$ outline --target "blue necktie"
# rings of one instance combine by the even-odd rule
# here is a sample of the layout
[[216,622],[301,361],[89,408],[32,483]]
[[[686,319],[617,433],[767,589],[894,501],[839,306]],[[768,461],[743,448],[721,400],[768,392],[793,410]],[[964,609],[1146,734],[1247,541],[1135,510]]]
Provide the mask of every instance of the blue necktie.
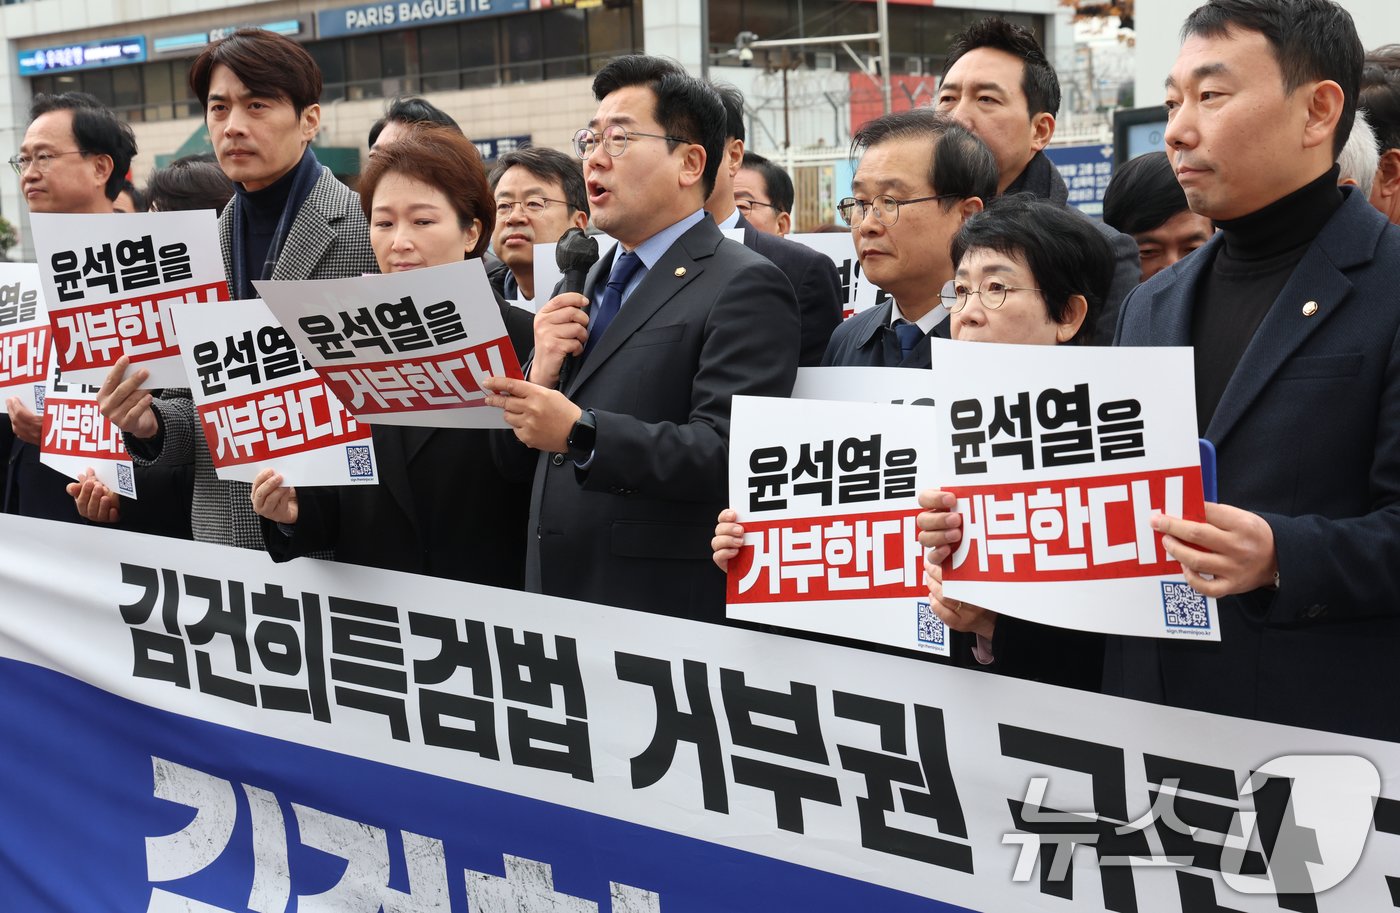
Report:
[[901,354],[901,362],[906,361],[924,335],[923,331],[915,324],[909,323],[901,319],[895,323],[893,327],[899,343]]
[[638,269],[642,266],[642,262],[635,252],[623,252],[615,260],[605,289],[593,310],[588,327],[588,336],[583,355],[584,359],[596,345],[620,310],[624,290]]

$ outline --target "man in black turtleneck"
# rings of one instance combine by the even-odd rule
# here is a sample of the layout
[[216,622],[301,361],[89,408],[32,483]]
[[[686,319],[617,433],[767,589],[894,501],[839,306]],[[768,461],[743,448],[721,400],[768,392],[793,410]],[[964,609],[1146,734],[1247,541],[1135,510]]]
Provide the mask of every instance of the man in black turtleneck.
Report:
[[1220,504],[1208,504],[1204,524],[1164,517],[1153,522],[1195,589],[1220,600],[1220,643],[1119,638],[1110,646],[1105,686],[1119,694],[1196,709],[1400,741],[1400,678],[1392,669],[1400,637],[1400,309],[1395,303],[1400,276],[1400,234],[1359,193],[1338,189],[1335,162],[1355,115],[1363,51],[1349,14],[1328,0],[1213,0],[1187,17],[1181,51],[1167,81],[1168,152],[1192,210],[1215,220],[1222,231],[1197,253],[1154,276],[1124,302],[1117,343],[1124,345],[1191,345],[1195,347],[1195,395],[1199,428],[1217,448]]
[[[1068,208],[1068,188],[1043,151],[1053,136],[1061,95],[1057,75],[1032,31],[995,17],[979,20],[952,38],[936,98],[935,109],[954,118],[984,141],[996,157],[999,173],[998,194],[1026,193]],[[1112,341],[1119,305],[1140,280],[1141,268],[1136,241],[1100,221],[1090,220],[1112,247],[1115,257],[1113,281],[1093,328],[1092,341],[1105,346]]]
[[[378,271],[358,197],[318,163],[309,145],[319,129],[321,72],[307,51],[294,41],[264,30],[247,28],[211,44],[192,62],[189,85],[205,107],[206,123],[221,168],[234,183],[236,194],[219,218],[219,233],[230,293],[236,299],[256,297],[253,279],[295,280],[351,277]],[[141,369],[126,375],[126,359],[119,360],[98,396],[102,412],[123,429],[125,445],[138,465],[194,462],[196,470],[191,524],[196,540],[259,549],[264,548],[259,520],[251,509],[249,484],[218,480],[187,389],[152,399],[141,388],[147,373]]]

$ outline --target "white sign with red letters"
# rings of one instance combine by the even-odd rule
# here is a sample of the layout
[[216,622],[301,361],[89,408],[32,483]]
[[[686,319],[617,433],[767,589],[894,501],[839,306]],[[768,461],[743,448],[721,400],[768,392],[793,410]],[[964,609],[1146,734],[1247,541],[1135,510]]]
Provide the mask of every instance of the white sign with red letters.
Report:
[[1008,345],[935,340],[934,356],[940,396],[936,408],[940,468],[938,487],[956,494],[962,519],[961,538],[943,570],[946,597],[1032,621],[1092,631],[1139,636],[1219,640],[1215,601],[1193,591],[1149,524],[1155,512],[1199,521],[1205,514],[1192,384],[1193,364],[1190,348],[1107,348]]
[[134,500],[137,495],[132,461],[124,446],[121,430],[100,413],[96,399],[97,387],[72,383],[63,375],[55,357],[50,355],[52,369],[37,411],[43,415],[39,461],[75,481],[90,468],[107,489]]
[[148,387],[184,386],[186,382],[175,335],[166,314],[173,303],[210,302],[229,298],[214,212],[204,210],[162,213],[65,214],[31,213],[33,236],[43,280],[43,294],[52,321],[55,350],[68,381],[99,385],[121,355],[150,372]]
[[918,491],[932,482],[937,449],[933,409],[904,405],[735,396],[733,404],[730,445],[730,502],[744,528],[744,547],[728,569],[728,617],[949,655],[948,632],[930,608],[915,524]]
[[170,312],[182,340],[181,352],[204,435],[219,479],[251,482],[262,468],[275,468],[288,485],[374,484],[377,476],[370,426],[357,422],[305,360],[262,301],[255,299],[211,304],[176,304]]
[[473,259],[425,269],[344,279],[292,281],[256,281],[254,285],[294,343],[348,410],[362,422],[435,427],[507,428],[501,409],[486,405],[481,382],[488,376],[523,378],[518,359],[506,329],[503,316],[480,260]]
[[48,375],[52,349],[50,325],[41,290],[42,279],[36,263],[0,263],[0,405],[11,397],[17,397],[26,408],[37,413],[37,399],[42,399]]

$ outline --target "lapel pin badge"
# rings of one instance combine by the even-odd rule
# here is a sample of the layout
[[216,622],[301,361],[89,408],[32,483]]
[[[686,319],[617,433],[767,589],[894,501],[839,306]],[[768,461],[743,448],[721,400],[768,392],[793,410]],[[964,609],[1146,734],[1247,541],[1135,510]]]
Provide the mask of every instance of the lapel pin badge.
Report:
[[674,272],[675,277],[680,278],[685,276],[687,272],[686,268],[682,267],[677,267]]
[[1302,307],[1302,314],[1306,317],[1314,316],[1318,310],[1318,304],[1314,301],[1307,301]]

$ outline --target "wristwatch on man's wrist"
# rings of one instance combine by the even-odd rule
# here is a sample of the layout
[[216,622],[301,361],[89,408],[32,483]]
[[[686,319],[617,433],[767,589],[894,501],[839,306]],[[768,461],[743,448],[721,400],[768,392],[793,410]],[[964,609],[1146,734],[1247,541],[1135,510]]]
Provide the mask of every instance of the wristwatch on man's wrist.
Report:
[[596,418],[592,410],[584,410],[573,426],[566,443],[568,458],[579,464],[586,463],[591,457],[595,448],[596,436]]

